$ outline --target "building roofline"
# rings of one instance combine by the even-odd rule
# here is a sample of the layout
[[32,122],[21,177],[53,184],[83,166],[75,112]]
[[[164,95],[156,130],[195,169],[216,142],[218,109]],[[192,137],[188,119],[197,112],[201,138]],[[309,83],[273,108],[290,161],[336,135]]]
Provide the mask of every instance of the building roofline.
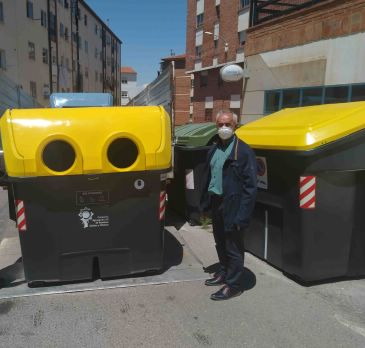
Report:
[[172,56],[161,58],[162,61],[167,61],[178,60],[182,60],[186,59],[186,54],[183,54],[179,55]]
[[[128,66],[121,66],[120,69],[121,73],[124,74],[137,74],[137,73],[132,67]],[[122,70],[127,70],[125,71]]]
[[90,6],[90,5],[87,4],[85,0],[78,0],[86,9],[92,13],[92,15],[96,17],[98,21],[100,21],[105,29],[115,37],[117,41],[121,44],[123,43],[121,39],[119,39],[119,38],[110,28],[96,13]]

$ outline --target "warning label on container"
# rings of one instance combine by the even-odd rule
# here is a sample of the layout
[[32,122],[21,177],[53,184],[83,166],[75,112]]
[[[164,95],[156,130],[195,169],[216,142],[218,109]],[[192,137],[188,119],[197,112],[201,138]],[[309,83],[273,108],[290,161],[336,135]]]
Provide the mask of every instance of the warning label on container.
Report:
[[86,207],[82,209],[81,209],[79,214],[78,215],[80,218],[82,225],[84,229],[88,228],[103,227],[109,227],[109,216],[96,216],[93,211],[90,208]]
[[267,165],[266,158],[264,157],[256,157],[257,163],[257,187],[264,189],[268,189],[268,182],[267,169]]

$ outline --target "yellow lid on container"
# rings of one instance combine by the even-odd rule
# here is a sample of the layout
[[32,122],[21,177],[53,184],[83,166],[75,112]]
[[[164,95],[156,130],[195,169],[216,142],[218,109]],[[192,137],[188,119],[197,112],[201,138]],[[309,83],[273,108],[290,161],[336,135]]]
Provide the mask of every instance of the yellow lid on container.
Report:
[[310,150],[339,139],[363,129],[365,129],[365,102],[353,102],[349,103],[329,104],[297,108],[287,108],[255,121],[241,127],[236,131],[238,137],[254,148],[261,149],[302,150]]
[[123,172],[168,169],[171,165],[171,131],[170,118],[162,107],[95,107],[91,108],[65,108],[6,110],[0,121],[1,135],[7,174],[12,177],[44,176]]

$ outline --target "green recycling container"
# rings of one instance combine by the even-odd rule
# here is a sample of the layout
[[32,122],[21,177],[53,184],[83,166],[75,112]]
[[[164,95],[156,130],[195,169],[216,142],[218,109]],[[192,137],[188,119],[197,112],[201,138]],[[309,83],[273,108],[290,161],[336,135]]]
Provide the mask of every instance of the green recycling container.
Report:
[[200,178],[204,169],[204,165],[209,148],[217,138],[217,133],[215,123],[209,123],[189,124],[175,127],[174,165],[174,178],[167,189],[168,195],[168,206],[186,219],[192,225],[200,224],[200,200],[202,189],[200,182]]

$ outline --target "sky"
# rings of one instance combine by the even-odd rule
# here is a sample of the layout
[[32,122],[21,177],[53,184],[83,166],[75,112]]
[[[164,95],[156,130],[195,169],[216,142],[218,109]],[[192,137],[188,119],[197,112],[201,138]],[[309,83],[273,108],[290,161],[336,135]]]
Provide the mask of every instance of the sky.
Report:
[[131,66],[138,72],[138,85],[142,86],[151,82],[157,77],[160,59],[169,56],[172,49],[176,54],[181,54],[185,52],[187,0],[86,0],[87,4],[92,8],[106,24],[109,18],[109,25],[111,29],[123,42],[121,50],[121,62],[122,66]]

